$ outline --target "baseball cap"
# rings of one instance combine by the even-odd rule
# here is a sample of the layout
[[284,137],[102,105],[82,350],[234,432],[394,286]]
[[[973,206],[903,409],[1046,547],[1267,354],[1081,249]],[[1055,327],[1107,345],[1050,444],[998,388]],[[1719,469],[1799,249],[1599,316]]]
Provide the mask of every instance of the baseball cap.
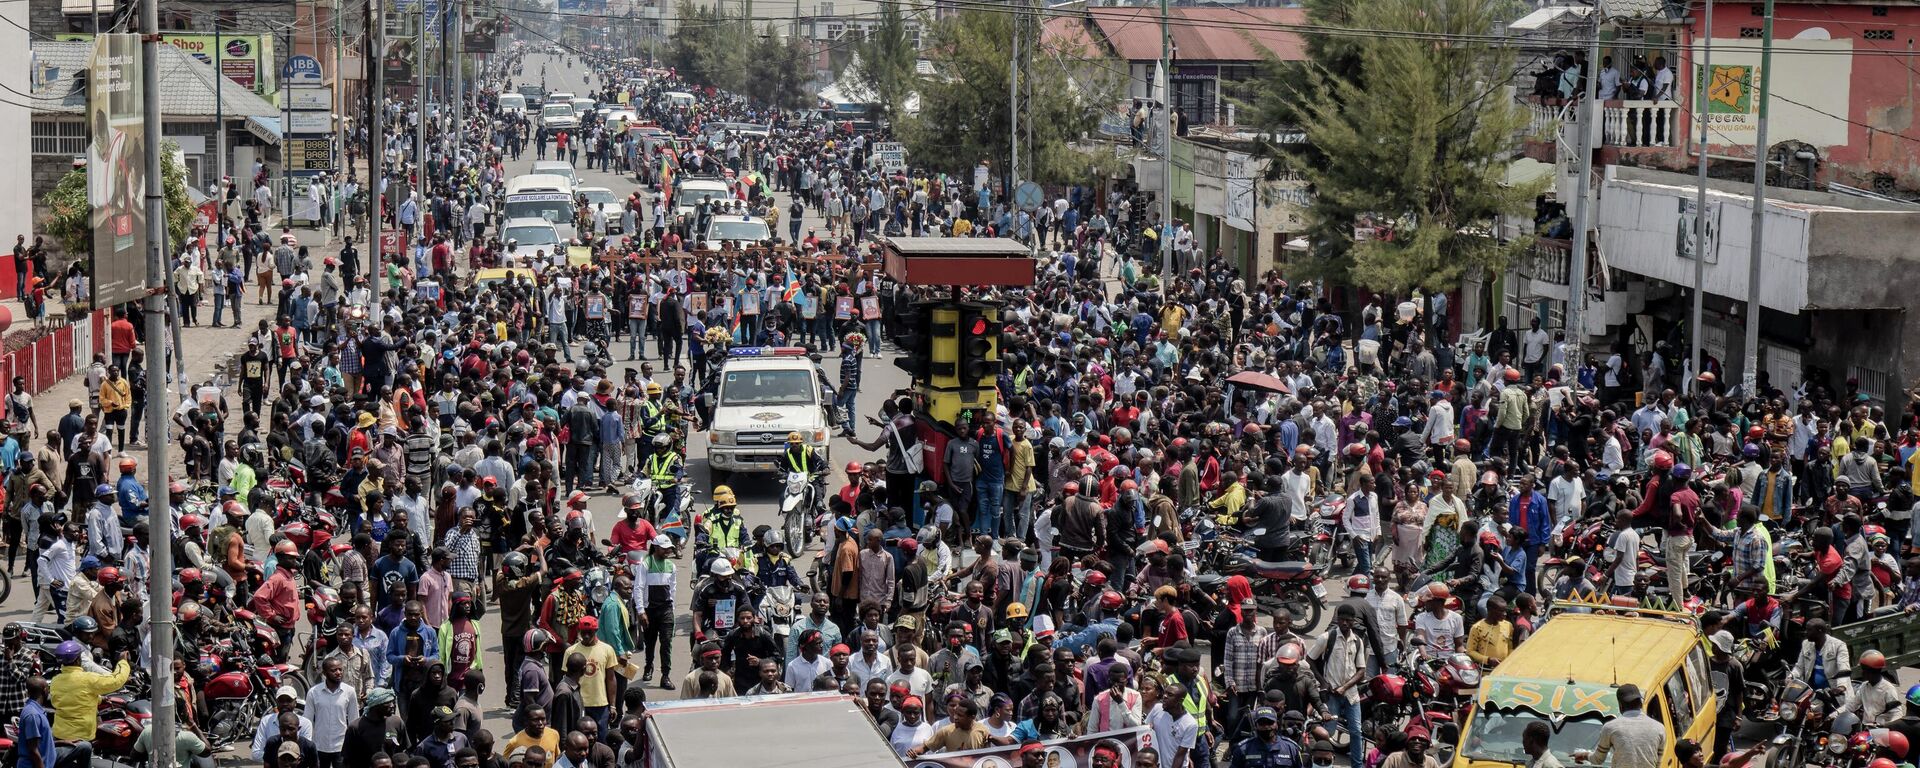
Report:
[[287,698],[298,700],[299,696],[298,692],[292,685],[284,685],[277,689],[275,696],[276,699]]
[[1279,719],[1278,713],[1271,707],[1267,707],[1263,706],[1258,708],[1254,711],[1254,720],[1257,722],[1264,721],[1277,723]]
[[278,756],[299,758],[302,757],[302,751],[296,740],[284,740],[278,751]]

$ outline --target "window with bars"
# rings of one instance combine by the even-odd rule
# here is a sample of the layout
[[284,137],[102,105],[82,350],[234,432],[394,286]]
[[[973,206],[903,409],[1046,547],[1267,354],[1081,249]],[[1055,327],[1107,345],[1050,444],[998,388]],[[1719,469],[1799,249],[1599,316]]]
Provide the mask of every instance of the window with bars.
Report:
[[834,22],[826,25],[826,37],[830,40],[838,40],[844,35],[846,28],[844,23]]
[[1742,27],[1740,30],[1740,37],[1744,39],[1760,39],[1763,35],[1763,30],[1759,27]]
[[1869,367],[1857,365],[1849,365],[1849,378],[1858,380],[1858,393],[1868,396],[1869,400],[1884,401],[1889,393],[1890,377],[1887,372]]
[[31,126],[31,151],[34,155],[57,156],[77,156],[86,154],[88,140],[86,123],[77,121],[33,120]]
[[1894,34],[1892,29],[1867,29],[1862,32],[1862,38],[1866,40],[1875,41],[1889,41],[1894,39]]

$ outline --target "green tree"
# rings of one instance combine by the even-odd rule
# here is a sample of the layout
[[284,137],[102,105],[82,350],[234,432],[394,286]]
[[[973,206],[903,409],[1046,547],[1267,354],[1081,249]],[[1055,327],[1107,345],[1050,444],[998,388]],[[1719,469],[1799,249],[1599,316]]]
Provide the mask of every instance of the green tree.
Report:
[[872,95],[885,117],[890,120],[901,114],[906,100],[918,87],[916,65],[919,54],[908,32],[905,16],[896,2],[882,2],[878,18],[874,26],[868,30],[866,39],[854,47],[858,62],[855,72],[855,83]]
[[746,76],[737,88],[758,103],[788,109],[805,106],[811,102],[806,87],[812,70],[810,48],[798,35],[778,35],[770,23],[751,43],[751,54],[744,68]]
[[[1477,38],[1501,20],[1482,0],[1392,0],[1362,4],[1325,0],[1348,14],[1352,28],[1412,33],[1354,37],[1322,46],[1306,69],[1305,98],[1298,100],[1298,122],[1319,160],[1292,166],[1312,183],[1320,202],[1308,213],[1321,240],[1351,258],[1344,268],[1348,281],[1380,291],[1443,290],[1455,287],[1468,268],[1499,268],[1528,243],[1501,244],[1490,234],[1495,216],[1525,208],[1537,190],[1505,184],[1513,136],[1526,125],[1526,116],[1500,93],[1505,76],[1513,71],[1510,54]],[[1353,243],[1356,213],[1388,231],[1384,237]]]
[[727,90],[741,90],[737,87],[748,81],[747,70],[751,40],[747,29],[740,20],[714,8],[697,6],[690,0],[679,0],[675,12],[677,22],[665,56],[667,63],[676,69],[680,76],[692,82]]
[[[1007,157],[1012,131],[1009,100],[1015,14],[967,9],[936,23],[926,49],[936,74],[919,80],[920,112],[895,124],[916,164],[956,172],[972,168],[983,159]],[[1021,110],[1020,125],[1023,136],[1031,126],[1033,141],[1030,153],[1023,153],[1023,176],[1042,181],[1085,180],[1090,170],[1106,169],[1117,162],[1112,153],[1074,144],[1097,128],[1101,115],[1118,100],[1124,66],[1090,51],[1066,50],[1050,45],[1038,47],[1023,75],[1031,79],[1032,100]]]
[[[56,240],[70,259],[79,260],[90,254],[91,217],[92,209],[87,200],[87,175],[83,169],[76,169],[63,176],[45,199],[50,212],[39,231]],[[186,191],[185,168],[177,158],[178,146],[174,141],[163,141],[161,158],[164,202],[166,211],[169,253],[178,244],[184,242],[196,212]]]

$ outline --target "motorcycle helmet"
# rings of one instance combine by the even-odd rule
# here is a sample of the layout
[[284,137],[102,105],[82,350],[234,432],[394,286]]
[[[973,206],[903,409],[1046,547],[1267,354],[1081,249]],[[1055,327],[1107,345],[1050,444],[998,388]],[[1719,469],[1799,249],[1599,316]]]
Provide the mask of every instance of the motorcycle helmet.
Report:
[[81,616],[70,622],[67,626],[68,634],[76,638],[99,631],[100,627],[97,621],[89,616]]
[[724,485],[715,486],[712,496],[715,504],[725,506],[731,506],[736,504],[736,498],[734,493],[730,486]]
[[1761,448],[1756,444],[1748,443],[1743,450],[1743,457],[1750,459],[1758,458],[1761,454]]
[[527,555],[521,552],[515,551],[506,554],[503,558],[503,567],[505,571],[516,576],[525,576],[530,565]]
[[1673,465],[1671,472],[1671,476],[1676,479],[1683,480],[1690,478],[1692,470],[1690,466],[1684,463],[1678,463]]
[[1872,745],[1877,748],[1885,750],[1896,759],[1903,760],[1907,758],[1911,745],[1906,735],[1899,731],[1882,728],[1875,728],[1870,731]]
[[184,568],[179,571],[179,579],[183,584],[200,582],[203,577],[201,570],[193,567]]
[[1075,448],[1069,454],[1069,461],[1074,464],[1084,463],[1088,455],[1084,449]]
[[96,576],[96,581],[102,585],[116,584],[124,582],[124,578],[119,568],[111,566],[107,566],[100,569]]
[[1024,603],[1016,602],[1009,603],[1005,610],[1005,616],[1006,620],[1026,619],[1029,615],[1028,609]]
[[545,630],[540,628],[529,629],[523,638],[523,647],[525,652],[529,654],[545,651],[553,642],[553,636]]
[[1125,600],[1123,595],[1116,591],[1109,590],[1102,593],[1099,600],[1100,607],[1104,610],[1116,610],[1120,608],[1124,605]]
[[804,442],[804,438],[801,432],[797,431],[790,431],[787,436],[786,441],[789,445],[800,444]]
[[1279,648],[1275,656],[1275,660],[1278,664],[1286,666],[1296,666],[1305,656],[1305,648],[1298,642],[1289,642]]
[[725,577],[733,575],[736,570],[735,566],[729,559],[722,557],[714,560],[710,567],[710,571],[714,577]]
[[57,660],[64,665],[74,664],[79,660],[82,654],[82,646],[77,640],[67,640],[60,643],[56,648],[54,654]]
[[1078,482],[1073,481],[1069,481],[1063,485],[1063,493],[1069,495],[1077,495],[1080,490],[1080,486]]
[[853,461],[846,464],[846,474],[849,478],[853,478],[863,474],[864,468],[861,462]]
[[1862,667],[1871,669],[1884,670],[1886,666],[1886,659],[1883,653],[1874,649],[1870,649],[1861,655],[1859,662]]
[[1672,454],[1663,451],[1659,451],[1654,453],[1651,463],[1653,469],[1658,472],[1665,472],[1674,468],[1675,462]]
[[766,531],[763,541],[765,547],[770,548],[777,546],[785,547],[785,538],[782,532],[776,529]]
[[202,610],[200,605],[197,601],[187,600],[181,603],[178,609],[179,618],[183,621],[190,622],[194,621],[198,619]]

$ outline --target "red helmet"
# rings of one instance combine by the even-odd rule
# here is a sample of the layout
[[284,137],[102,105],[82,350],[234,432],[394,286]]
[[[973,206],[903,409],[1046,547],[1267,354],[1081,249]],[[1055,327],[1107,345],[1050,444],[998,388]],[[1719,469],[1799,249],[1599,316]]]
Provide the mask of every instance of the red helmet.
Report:
[[304,548],[309,545],[313,537],[313,532],[305,522],[295,521],[287,524],[280,529],[281,533],[297,547]]
[[191,567],[179,570],[179,579],[184,583],[197,583],[202,580],[203,575],[200,569]]
[[1103,592],[1099,599],[1100,607],[1105,610],[1115,610],[1121,607],[1124,603],[1124,598],[1122,594],[1115,591],[1109,590]]
[[1871,730],[1873,746],[1885,749],[1896,757],[1903,760],[1907,757],[1911,744],[1903,732],[1887,729],[1877,728]]
[[1747,440],[1751,442],[1755,442],[1759,441],[1765,437],[1765,430],[1759,426],[1752,426],[1747,432]]
[[183,530],[187,529],[203,527],[205,523],[204,519],[198,515],[194,514],[186,514],[181,517],[180,524]]
[[1070,495],[1078,494],[1080,490],[1080,486],[1078,482],[1074,481],[1067,481],[1063,487],[1063,492]]
[[1511,367],[1507,367],[1503,374],[1504,379],[1509,382],[1516,382],[1521,380],[1521,373],[1518,369]]
[[861,475],[864,470],[862,463],[857,461],[847,463],[845,472],[848,477],[855,477]]
[[1086,577],[1086,584],[1097,587],[1105,585],[1108,580],[1107,575],[1101,571],[1095,570],[1088,573]]
[[1084,449],[1075,448],[1069,454],[1069,461],[1076,464],[1084,462],[1088,456]]
[[[1884,670],[1887,662],[1884,654],[1877,650],[1869,650],[1861,655],[1859,662],[1862,667],[1873,669]],[[107,569],[102,569],[103,577]]]
[[1138,486],[1136,482],[1132,479],[1122,480],[1118,487],[1121,492],[1133,492],[1137,490]]
[[1362,443],[1356,442],[1350,444],[1344,449],[1344,453],[1350,457],[1356,457],[1365,456],[1368,452],[1367,446]]
[[1289,666],[1297,665],[1306,655],[1304,647],[1298,641],[1291,641],[1280,647],[1276,653],[1275,660],[1278,664]]
[[107,566],[99,569],[94,580],[103,585],[121,583],[125,580],[119,568],[112,566]]
[[312,531],[309,544],[309,548],[316,550],[326,550],[332,537],[331,533],[323,529]]
[[1656,472],[1666,472],[1671,470],[1675,463],[1672,454],[1663,451],[1659,451],[1654,454],[1651,461],[1652,467]]

